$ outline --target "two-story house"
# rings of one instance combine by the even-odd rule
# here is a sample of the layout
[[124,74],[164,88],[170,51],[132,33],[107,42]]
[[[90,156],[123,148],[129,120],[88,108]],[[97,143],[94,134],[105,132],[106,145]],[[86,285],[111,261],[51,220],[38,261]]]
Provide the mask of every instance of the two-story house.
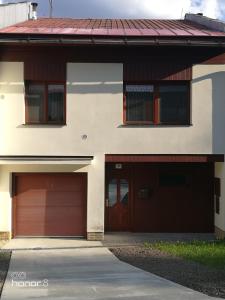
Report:
[[84,236],[91,240],[103,239],[105,231],[160,232],[216,232],[218,237],[225,237],[225,169],[224,165],[225,141],[225,32],[223,23],[200,15],[187,14],[183,20],[45,19],[30,20],[0,30],[0,238],[38,236]]

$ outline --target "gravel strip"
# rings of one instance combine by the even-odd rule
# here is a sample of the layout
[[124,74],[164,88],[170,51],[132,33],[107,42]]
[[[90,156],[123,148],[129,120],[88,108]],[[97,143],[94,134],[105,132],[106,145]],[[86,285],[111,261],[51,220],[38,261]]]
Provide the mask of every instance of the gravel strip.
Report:
[[7,274],[9,266],[10,259],[11,257],[11,253],[10,251],[6,251],[0,250],[0,296],[2,291],[2,290]]
[[147,249],[142,246],[133,246],[129,247],[118,247],[110,249],[113,254],[117,256],[120,260],[128,263],[134,266],[162,277],[182,285],[211,296],[225,298],[225,270],[219,270],[208,267],[192,261],[188,261],[181,258],[170,255],[155,249]]

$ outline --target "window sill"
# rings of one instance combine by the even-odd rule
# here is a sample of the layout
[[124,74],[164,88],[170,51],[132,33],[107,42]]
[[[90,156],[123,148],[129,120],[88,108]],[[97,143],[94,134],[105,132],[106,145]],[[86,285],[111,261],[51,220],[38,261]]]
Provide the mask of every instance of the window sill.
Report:
[[55,124],[57,123],[53,124],[55,123],[23,123],[25,124],[21,124],[21,125],[17,127],[28,127],[39,128],[41,127],[52,128],[50,127],[54,128],[67,126],[67,124],[65,123],[61,123]]
[[192,124],[149,124],[139,123],[133,124],[135,123],[131,124],[127,123],[128,124],[122,124],[117,127],[122,128],[147,128],[145,127],[150,128],[163,128],[180,127],[190,127],[194,125]]

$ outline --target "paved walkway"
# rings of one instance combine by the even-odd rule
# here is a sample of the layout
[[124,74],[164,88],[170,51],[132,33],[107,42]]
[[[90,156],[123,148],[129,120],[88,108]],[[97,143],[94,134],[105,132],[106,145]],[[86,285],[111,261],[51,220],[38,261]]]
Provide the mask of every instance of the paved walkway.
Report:
[[88,241],[84,239],[80,238],[19,238],[13,239],[8,242],[2,247],[3,249],[18,250],[27,250],[56,249],[72,249],[76,248],[97,247],[112,247],[143,244],[145,242],[168,241],[180,241],[203,240],[214,240],[215,238],[214,234],[194,233],[184,233],[186,234],[178,233],[136,233],[124,232],[122,233],[106,233],[104,241]]
[[104,300],[117,299],[128,300],[145,300],[149,299],[154,300],[204,300],[215,299],[176,284],[147,272],[141,270],[118,260],[107,248],[101,247],[97,248],[91,248],[59,250],[45,250],[13,251],[12,257],[8,274],[4,287],[1,300],[39,299],[88,300],[95,300],[99,299]]

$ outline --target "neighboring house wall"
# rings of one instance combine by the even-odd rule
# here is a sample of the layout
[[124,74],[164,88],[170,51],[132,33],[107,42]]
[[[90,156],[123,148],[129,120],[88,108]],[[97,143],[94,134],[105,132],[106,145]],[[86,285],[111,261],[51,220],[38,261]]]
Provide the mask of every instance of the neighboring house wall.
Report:
[[31,16],[32,9],[31,4],[31,2],[22,2],[20,3],[12,3],[0,5],[0,28],[2,28],[21,22],[28,20]]
[[[213,127],[207,127],[207,128],[212,136],[212,145],[213,153],[225,153],[225,139],[224,135],[225,121],[225,102],[224,104],[225,86],[224,82],[225,74],[225,64],[219,65],[199,65],[193,68],[193,72],[194,82],[200,86],[202,86],[202,90],[199,90],[199,95],[205,96],[205,103],[201,106],[202,112],[199,117],[201,118],[208,114],[208,103],[210,106],[210,110],[212,110],[210,117],[212,120]],[[219,214],[215,213],[215,220],[216,232],[219,237],[225,237],[225,170],[224,163],[215,163],[215,177],[220,178],[221,188],[220,206],[220,210]],[[212,108],[210,102],[214,103],[213,104]]]
[[221,188],[221,196],[219,201],[220,211],[219,209],[219,214],[215,213],[215,224],[216,230],[218,237],[220,237],[225,238],[225,168],[224,163],[216,163],[215,170],[215,177],[220,178]]

